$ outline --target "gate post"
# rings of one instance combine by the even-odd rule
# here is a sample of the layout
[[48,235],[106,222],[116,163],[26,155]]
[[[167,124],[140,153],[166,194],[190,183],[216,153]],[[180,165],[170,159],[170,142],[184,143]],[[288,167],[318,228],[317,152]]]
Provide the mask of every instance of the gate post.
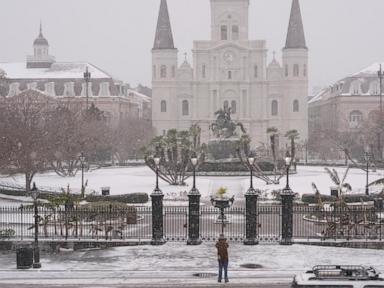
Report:
[[163,201],[164,195],[161,190],[156,188],[151,195],[152,205],[152,238],[151,245],[161,245],[165,244],[163,226]]
[[200,216],[200,201],[201,195],[198,190],[196,187],[192,188],[188,195],[189,200],[188,225],[188,236],[187,245],[200,245],[202,242],[200,238],[199,220]]
[[282,201],[282,239],[280,243],[282,245],[292,245],[293,229],[293,204],[294,194],[292,190],[288,187],[287,187],[282,191],[281,195]]
[[246,201],[246,238],[244,241],[244,245],[255,245],[259,244],[257,230],[258,230],[257,207],[257,203],[260,192],[259,190],[256,190],[251,187],[247,192],[245,195]]

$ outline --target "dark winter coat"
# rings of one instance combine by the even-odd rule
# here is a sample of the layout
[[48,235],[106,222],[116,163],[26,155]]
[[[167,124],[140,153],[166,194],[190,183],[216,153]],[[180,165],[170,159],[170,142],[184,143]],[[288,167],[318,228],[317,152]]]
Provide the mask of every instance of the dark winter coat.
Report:
[[216,244],[216,246],[218,254],[218,260],[221,261],[228,261],[228,248],[229,246],[226,240],[219,240]]

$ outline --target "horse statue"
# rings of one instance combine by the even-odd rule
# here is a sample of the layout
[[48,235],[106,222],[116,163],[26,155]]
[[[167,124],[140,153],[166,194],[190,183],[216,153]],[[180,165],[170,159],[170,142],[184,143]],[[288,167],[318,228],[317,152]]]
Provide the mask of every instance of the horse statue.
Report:
[[210,125],[210,129],[214,134],[217,138],[230,138],[236,136],[237,136],[236,129],[237,127],[241,127],[240,128],[243,133],[247,133],[242,123],[238,122],[234,122],[231,118],[231,116],[232,112],[230,107],[223,106],[225,107],[215,112],[216,119],[215,123],[214,123]]

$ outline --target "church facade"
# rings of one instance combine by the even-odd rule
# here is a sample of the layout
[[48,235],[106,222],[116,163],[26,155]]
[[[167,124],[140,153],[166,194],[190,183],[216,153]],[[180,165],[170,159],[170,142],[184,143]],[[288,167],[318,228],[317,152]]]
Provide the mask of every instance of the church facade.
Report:
[[232,119],[243,124],[251,138],[254,146],[261,142],[268,143],[267,128],[276,127],[282,137],[288,130],[297,129],[302,141],[308,138],[308,115],[307,108],[308,86],[308,50],[306,44],[300,8],[299,0],[293,0],[286,43],[283,49],[281,65],[274,55],[272,63],[267,63],[268,52],[265,40],[249,40],[249,10],[250,0],[211,0],[211,39],[206,41],[195,41],[193,45],[193,66],[186,61],[178,65],[178,51],[174,44],[168,8],[166,0],[161,0],[159,15],[152,56],[152,122],[158,136],[170,129],[184,130],[197,123],[202,129],[202,141],[206,142],[214,137],[209,127],[216,119],[215,112],[224,107],[231,108]]

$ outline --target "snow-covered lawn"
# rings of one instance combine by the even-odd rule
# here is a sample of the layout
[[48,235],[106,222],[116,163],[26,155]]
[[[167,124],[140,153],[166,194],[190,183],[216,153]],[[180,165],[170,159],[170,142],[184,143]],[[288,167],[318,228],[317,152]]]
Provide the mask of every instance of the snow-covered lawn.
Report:
[[[140,192],[151,193],[155,184],[155,175],[149,168],[142,166],[141,167],[111,168],[100,169],[86,174],[85,177],[88,181],[87,191],[95,191],[100,194],[101,187],[111,187],[111,195]],[[294,192],[301,194],[308,193],[313,193],[311,185],[312,181],[316,184],[322,194],[330,194],[330,186],[334,186],[323,167],[303,166],[299,166],[297,175],[290,175],[290,185]],[[242,199],[249,186],[249,177],[243,176],[227,176],[223,177],[199,176],[197,179],[197,186],[202,195],[202,199],[206,200],[222,186],[228,188],[228,193],[235,196],[238,199]],[[38,187],[51,187],[57,189],[64,188],[69,184],[72,191],[79,192],[81,184],[81,176],[80,172],[75,178],[63,178],[58,176],[54,173],[47,173],[45,174],[37,175],[34,179]],[[192,179],[187,179],[187,186],[182,187],[178,186],[172,186],[160,180],[160,187],[164,193],[166,199],[186,199],[186,193],[191,189],[192,183]],[[351,184],[355,193],[364,193],[366,180],[364,171],[357,169],[351,169],[345,181]],[[255,179],[254,186],[267,193],[285,187],[285,177],[280,180],[280,185],[266,185],[263,181]],[[11,178],[0,178],[0,182],[20,185],[24,185],[24,180],[23,176],[16,176]],[[384,170],[379,170],[375,172],[370,172],[370,181],[384,177]],[[341,178],[346,168],[336,168]]]

